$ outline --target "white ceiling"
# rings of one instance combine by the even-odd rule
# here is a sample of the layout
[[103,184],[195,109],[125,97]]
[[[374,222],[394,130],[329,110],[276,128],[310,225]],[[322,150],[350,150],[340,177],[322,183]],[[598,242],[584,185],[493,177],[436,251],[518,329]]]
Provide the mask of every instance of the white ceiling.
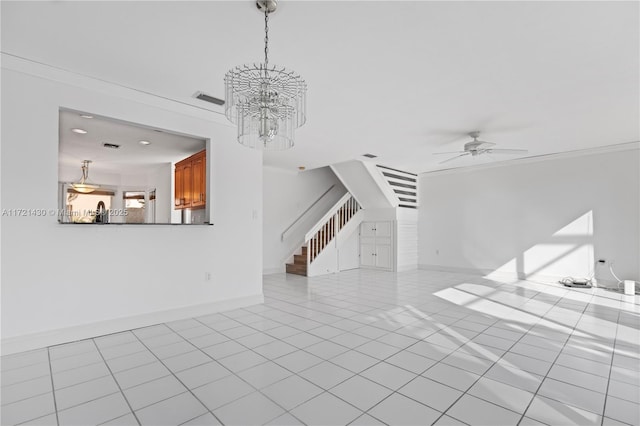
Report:
[[[475,164],[504,157],[463,159],[439,166],[443,158],[432,152],[460,150],[470,131],[481,130],[481,139],[497,143],[496,148],[525,148],[531,156],[640,141],[639,2],[363,2],[281,1],[277,12],[271,16],[270,61],[299,72],[308,82],[308,123],[297,131],[296,146],[290,151],[265,154],[264,164],[292,169],[302,165],[311,168],[353,159],[365,153],[378,154],[378,163],[415,172]],[[251,0],[226,2],[2,2],[2,51],[180,101],[212,109],[212,114],[222,114],[224,109],[190,98],[198,89],[223,99],[224,72],[238,64],[262,61],[263,19]]]
[[[75,167],[79,172],[82,160],[92,160],[90,170],[123,174],[140,174],[160,165],[181,160],[206,148],[204,140],[166,132],[159,129],[153,129],[98,116],[89,119],[81,117],[81,113],[76,111],[61,110],[59,122],[59,167]],[[104,143],[120,145],[119,149],[105,148]],[[71,129],[81,129],[87,131],[86,135],[75,133]],[[140,145],[140,140],[149,141],[150,145]]]

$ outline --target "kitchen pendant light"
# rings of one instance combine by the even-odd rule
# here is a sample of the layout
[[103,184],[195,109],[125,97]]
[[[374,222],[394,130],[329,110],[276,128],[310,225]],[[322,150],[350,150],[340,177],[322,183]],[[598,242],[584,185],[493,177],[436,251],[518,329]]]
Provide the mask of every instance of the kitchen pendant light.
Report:
[[72,183],[71,186],[74,190],[80,193],[91,193],[100,188],[98,185],[87,183],[88,180],[89,164],[93,162],[90,160],[83,160],[81,168],[82,170],[82,177],[79,183]]
[[240,144],[253,148],[269,150],[281,150],[294,147],[294,130],[306,123],[306,83],[299,75],[282,67],[269,64],[268,53],[269,31],[269,15],[276,10],[277,4],[276,0],[258,0],[255,5],[264,12],[265,32],[264,63],[238,66],[227,72],[225,76],[226,99],[225,106],[226,117],[237,126],[237,139]]

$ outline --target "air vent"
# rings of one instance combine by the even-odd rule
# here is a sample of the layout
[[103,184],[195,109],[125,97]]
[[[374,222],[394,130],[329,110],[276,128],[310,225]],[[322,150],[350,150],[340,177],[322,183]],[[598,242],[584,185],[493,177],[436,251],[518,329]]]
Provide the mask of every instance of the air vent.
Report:
[[209,95],[202,92],[196,92],[194,95],[195,98],[211,103],[218,105],[222,105],[226,102],[225,101],[214,97]]
[[362,155],[365,157],[370,158],[377,158],[377,155],[369,154],[371,153],[367,153]]
[[105,148],[114,149],[119,149],[121,145],[109,143],[103,143],[103,145]]

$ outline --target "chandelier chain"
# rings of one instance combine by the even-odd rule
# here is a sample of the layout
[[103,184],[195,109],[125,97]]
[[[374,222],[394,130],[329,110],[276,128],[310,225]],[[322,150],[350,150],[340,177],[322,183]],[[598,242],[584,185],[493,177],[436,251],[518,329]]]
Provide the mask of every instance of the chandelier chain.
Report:
[[269,29],[268,24],[269,16],[268,7],[265,7],[265,39],[264,37],[265,45],[264,51],[265,55],[265,70],[268,66],[268,51],[269,33],[268,35]]

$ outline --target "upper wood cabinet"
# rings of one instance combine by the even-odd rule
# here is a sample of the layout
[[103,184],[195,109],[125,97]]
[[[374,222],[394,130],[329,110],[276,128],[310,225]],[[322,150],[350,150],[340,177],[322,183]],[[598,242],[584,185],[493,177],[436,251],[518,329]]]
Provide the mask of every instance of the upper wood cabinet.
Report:
[[204,208],[206,204],[206,150],[203,150],[175,164],[175,200],[174,205],[175,209],[194,208],[192,209]]
[[191,169],[192,175],[192,197],[191,202],[193,208],[204,207],[206,203],[206,151],[202,151],[202,152],[193,157]]

